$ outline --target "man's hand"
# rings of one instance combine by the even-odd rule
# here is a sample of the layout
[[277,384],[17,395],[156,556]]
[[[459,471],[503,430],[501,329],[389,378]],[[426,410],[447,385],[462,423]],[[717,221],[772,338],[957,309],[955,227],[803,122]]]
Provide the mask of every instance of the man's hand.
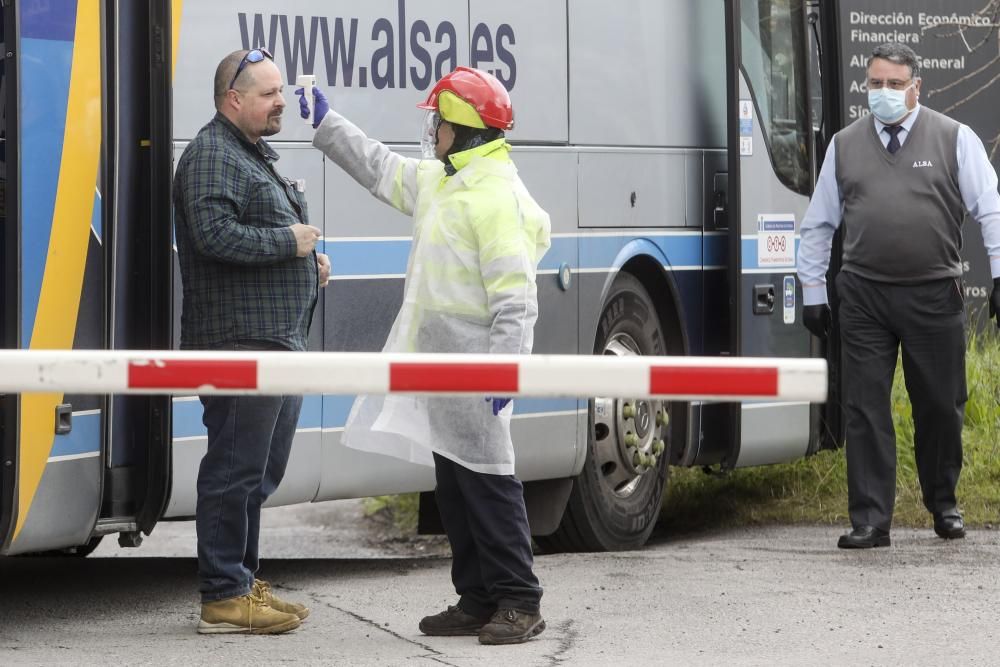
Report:
[[[312,125],[315,130],[329,111],[329,102],[325,96],[319,88],[313,86],[313,104]],[[299,102],[300,106],[300,116],[304,119],[310,118],[309,105],[305,97],[305,92],[303,88],[299,88],[294,91],[300,98]]]
[[331,263],[329,257],[323,253],[317,253],[317,259],[319,278],[319,287],[325,287],[328,285],[331,273]]
[[832,314],[828,304],[804,305],[803,314],[803,323],[808,330],[815,336],[821,339],[826,339],[830,333],[832,321]]
[[486,397],[485,401],[489,402],[492,401],[492,411],[494,416],[498,416],[500,412],[510,403],[512,399],[508,397],[506,398],[500,398]]
[[996,318],[998,328],[1000,328],[1000,277],[993,279],[993,288],[989,302],[989,317]]
[[297,246],[297,257],[304,257],[312,253],[318,240],[321,238],[321,230],[313,226],[300,223],[297,223],[290,226],[296,240]]

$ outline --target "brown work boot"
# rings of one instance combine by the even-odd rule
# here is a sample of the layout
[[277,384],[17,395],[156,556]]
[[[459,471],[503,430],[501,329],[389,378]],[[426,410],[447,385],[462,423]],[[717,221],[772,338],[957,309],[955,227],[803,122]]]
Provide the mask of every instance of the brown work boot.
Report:
[[228,599],[203,603],[200,622],[197,630],[199,634],[243,633],[247,634],[278,634],[297,628],[302,621],[295,615],[278,611],[269,606],[257,595],[252,592],[246,595]]
[[497,611],[479,633],[479,643],[484,644],[513,644],[522,643],[539,634],[545,629],[546,625],[539,612],[528,613],[512,609],[503,609]]
[[439,636],[475,636],[479,634],[482,627],[489,621],[489,617],[478,617],[467,613],[457,606],[449,606],[446,610],[437,614],[424,617],[419,624],[419,629],[424,635]]
[[305,620],[310,615],[310,610],[305,606],[299,603],[289,602],[283,600],[274,595],[270,584],[264,580],[255,579],[253,585],[252,592],[263,600],[267,605],[276,610],[282,612],[295,615],[301,620]]

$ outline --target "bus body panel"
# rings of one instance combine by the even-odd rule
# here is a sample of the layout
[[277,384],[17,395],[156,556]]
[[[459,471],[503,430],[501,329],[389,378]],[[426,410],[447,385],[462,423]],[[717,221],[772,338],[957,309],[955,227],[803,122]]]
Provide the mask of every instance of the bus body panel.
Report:
[[683,226],[686,219],[687,190],[686,185],[686,153],[680,150],[666,151],[617,149],[604,151],[583,150],[579,155],[579,224],[580,228],[627,227],[649,227],[658,228]]
[[632,0],[625,5],[601,2],[571,2],[569,17],[570,143],[578,145],[598,145],[720,148],[725,146],[725,80],[723,3],[682,0]]

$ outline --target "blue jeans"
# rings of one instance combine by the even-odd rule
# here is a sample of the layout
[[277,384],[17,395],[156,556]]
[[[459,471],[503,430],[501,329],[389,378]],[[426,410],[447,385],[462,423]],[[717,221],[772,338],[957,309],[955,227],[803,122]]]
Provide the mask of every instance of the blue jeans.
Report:
[[203,421],[208,430],[208,449],[201,462],[197,483],[196,521],[200,585],[203,602],[226,599],[247,594],[251,589],[259,563],[258,548],[261,506],[276,489],[284,474],[302,403],[302,396],[201,396],[204,412]]

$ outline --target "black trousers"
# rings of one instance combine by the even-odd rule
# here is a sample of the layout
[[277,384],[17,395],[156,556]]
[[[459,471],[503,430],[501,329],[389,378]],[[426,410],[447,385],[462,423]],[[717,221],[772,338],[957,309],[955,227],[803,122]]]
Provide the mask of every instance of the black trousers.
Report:
[[891,525],[896,487],[896,447],[892,419],[891,388],[900,345],[906,388],[913,408],[915,456],[924,505],[932,513],[940,513],[957,507],[955,492],[962,464],[962,427],[967,394],[965,370],[965,312],[960,280],[951,278],[915,285],[898,285],[873,281],[843,271],[836,278],[843,353],[843,370],[847,423],[847,462],[850,518],[853,526],[871,525],[888,531]]
[[477,616],[490,616],[497,608],[511,608],[530,613],[538,612],[542,590],[532,570],[533,560],[522,483],[514,475],[494,475],[475,472],[435,453],[436,501],[453,553],[452,577],[455,588],[460,597],[459,606],[467,613]]

